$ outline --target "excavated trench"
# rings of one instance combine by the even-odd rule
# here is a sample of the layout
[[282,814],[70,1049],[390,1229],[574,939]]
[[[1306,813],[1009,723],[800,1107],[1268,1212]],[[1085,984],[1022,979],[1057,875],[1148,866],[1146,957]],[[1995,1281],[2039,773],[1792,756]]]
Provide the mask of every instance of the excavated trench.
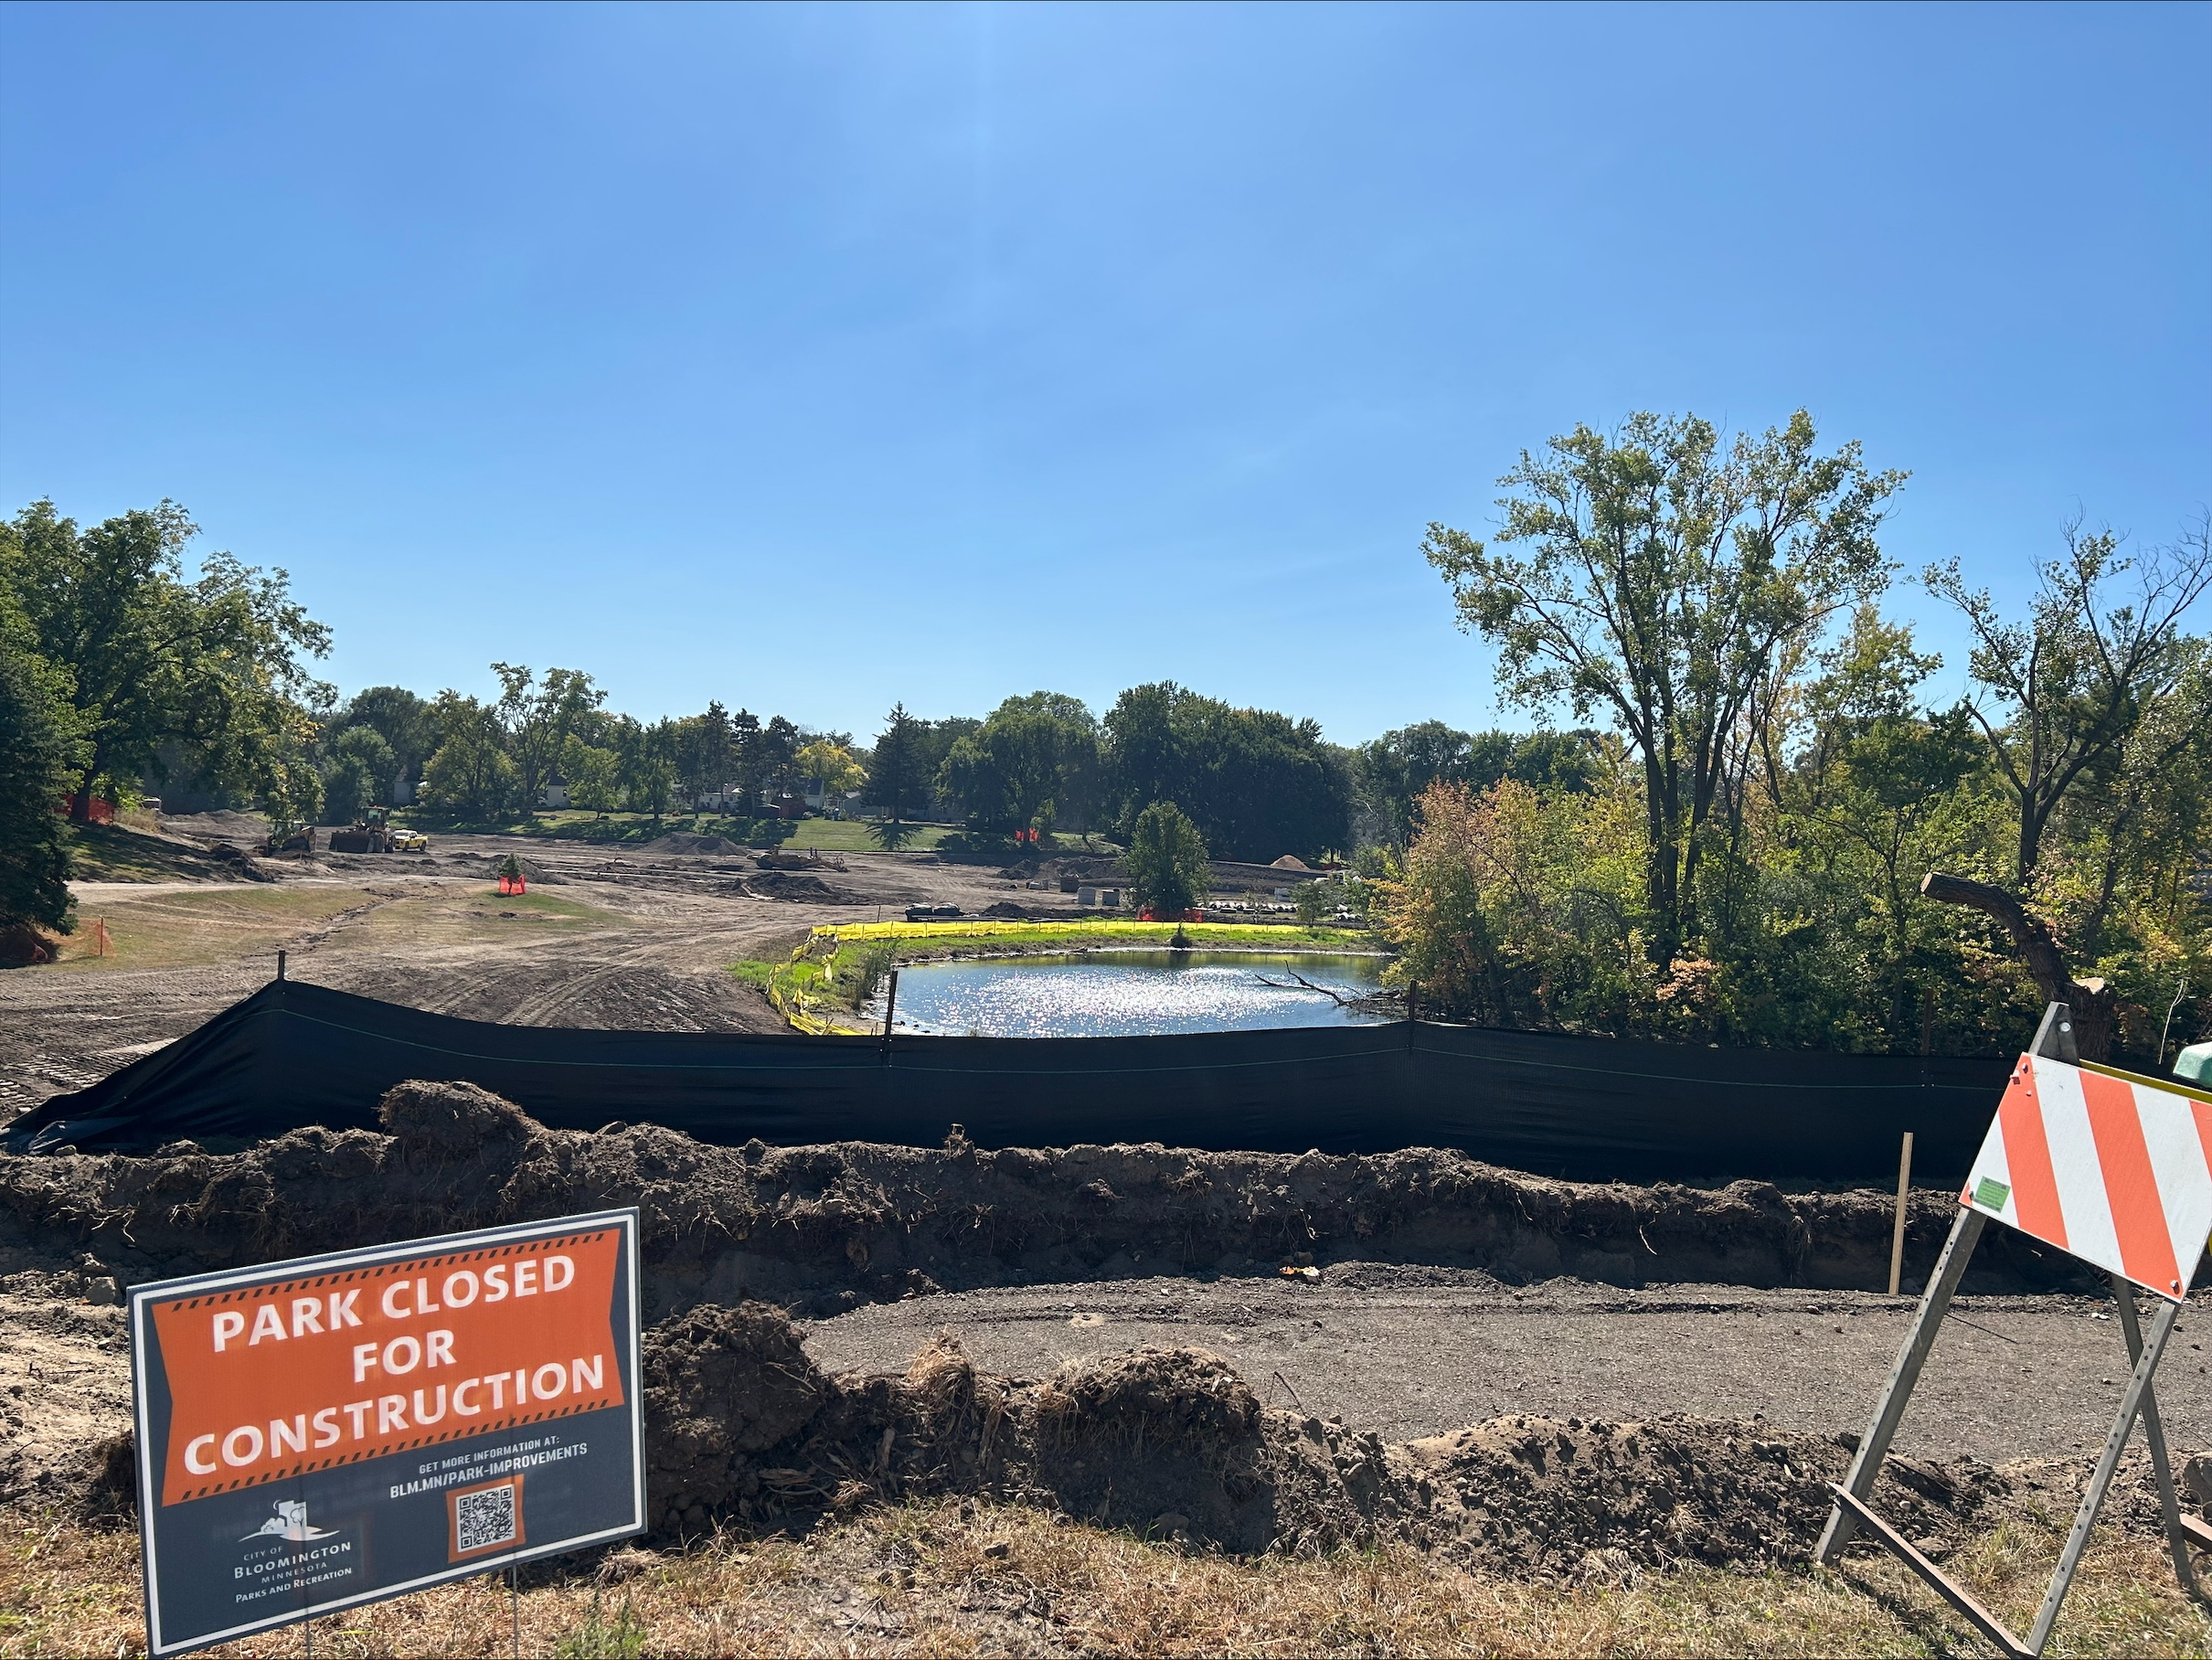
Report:
[[[109,1304],[130,1282],[391,1240],[634,1203],[642,1214],[650,1516],[664,1535],[698,1530],[718,1517],[764,1527],[874,1501],[949,1491],[1000,1494],[1084,1519],[1239,1551],[1309,1550],[1398,1538],[1491,1570],[1557,1573],[1696,1562],[1760,1567],[1805,1559],[1849,1440],[1717,1420],[1505,1417],[1454,1434],[1393,1443],[1315,1417],[1266,1408],[1228,1360],[1197,1347],[1137,1349],[1024,1380],[979,1371],[949,1336],[926,1342],[904,1377],[825,1374],[808,1355],[793,1318],[952,1290],[1181,1272],[1228,1277],[1347,1260],[1475,1268],[1512,1282],[1565,1274],[1624,1286],[1660,1282],[1866,1288],[1887,1273],[1889,1196],[1739,1182],[1722,1188],[1600,1186],[1541,1180],[1436,1150],[1342,1156],[1194,1153],[1157,1145],[984,1150],[956,1135],[940,1150],[864,1144],[719,1148],[658,1127],[613,1125],[596,1134],[549,1131],[473,1085],[404,1084],[385,1098],[382,1133],[303,1130],[234,1153],[177,1144],[147,1156],[0,1157],[0,1290]],[[1946,1538],[1996,1504],[2073,1482],[2071,1466],[1891,1459],[1880,1503],[1920,1538]],[[1968,1287],[1993,1293],[2087,1289],[2071,1264],[2008,1234],[1983,1246]],[[112,1434],[82,1452],[76,1477],[95,1506],[122,1504],[129,1457]],[[1925,1272],[1956,1201],[1924,1192],[1912,1200],[1910,1259]],[[2131,1485],[2116,1513],[2154,1527],[2154,1505]],[[0,1488],[23,1489],[25,1473],[0,1470]]]
[[[382,1111],[388,1133],[307,1128],[227,1155],[179,1142],[151,1155],[0,1158],[0,1272],[79,1267],[87,1255],[121,1283],[420,1235],[632,1204],[642,1210],[647,1319],[701,1303],[760,1299],[809,1316],[931,1291],[1175,1272],[1236,1274],[1348,1259],[1477,1268],[1512,1284],[1562,1275],[1622,1286],[1672,1282],[1866,1289],[1887,1277],[1892,1197],[1866,1189],[1788,1191],[1756,1180],[1713,1187],[1574,1185],[1501,1169],[1445,1150],[1336,1155],[1193,1152],[1156,1144],[982,1150],[958,1133],[939,1150],[869,1144],[718,1147],[657,1126],[613,1124],[597,1133],[549,1131],[474,1085],[412,1083],[391,1091]],[[1985,1293],[2095,1289],[2078,1264],[2006,1230],[1978,1250],[1966,1287]],[[1908,1272],[1927,1271],[1956,1207],[1949,1194],[1917,1191],[1908,1218]]]

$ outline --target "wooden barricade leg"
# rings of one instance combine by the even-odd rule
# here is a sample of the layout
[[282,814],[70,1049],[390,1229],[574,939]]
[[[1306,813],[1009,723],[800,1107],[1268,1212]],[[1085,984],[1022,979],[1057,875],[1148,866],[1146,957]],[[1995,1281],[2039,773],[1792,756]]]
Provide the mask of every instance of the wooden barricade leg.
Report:
[[[2192,1534],[2185,1526],[2154,1388],[2147,1380],[2143,1394],[2142,1416],[2162,1509],[2162,1517],[2177,1578],[2184,1590],[2193,1596],[2202,1596],[2188,1553]],[[2132,1286],[2120,1275],[2112,1275],[2112,1284],[2132,1362],[2141,1365],[2143,1346]],[[2212,1547],[2212,1538],[2206,1538],[2200,1522],[2197,1541],[2200,1548]]]
[[[1986,1221],[1982,1213],[1962,1205],[1921,1301],[1913,1325],[1879,1397],[1873,1417],[1860,1441],[1842,1489],[1863,1504],[1870,1495],[1882,1463],[1951,1299]],[[1815,1556],[1820,1564],[1832,1566],[1856,1531],[1860,1519],[1852,1507],[1839,1502],[1833,1508]]]
[[[2031,1654],[2039,1655],[2046,1644],[2114,1472],[2151,1386],[2151,1380],[2180,1312],[2180,1304],[2164,1302],[2132,1376],[2114,1425],[2081,1503],[2026,1646]],[[2122,1303],[2132,1305],[2132,1290],[2123,1295]]]

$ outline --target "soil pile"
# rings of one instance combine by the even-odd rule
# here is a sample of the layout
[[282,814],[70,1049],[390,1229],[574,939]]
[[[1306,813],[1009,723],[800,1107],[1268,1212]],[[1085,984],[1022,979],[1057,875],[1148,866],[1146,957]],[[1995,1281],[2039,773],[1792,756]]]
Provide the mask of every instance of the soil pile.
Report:
[[[1873,1285],[1887,1270],[1892,1197],[1866,1190],[1785,1194],[1769,1183],[1739,1182],[1722,1187],[1587,1186],[1537,1178],[1435,1149],[1367,1155],[1211,1154],[1151,1144],[983,1151],[958,1132],[939,1150],[858,1143],[780,1148],[712,1146],[663,1127],[611,1124],[597,1133],[549,1131],[474,1086],[414,1083],[390,1091],[382,1108],[386,1133],[308,1128],[228,1154],[181,1142],[147,1155],[0,1156],[0,1272],[76,1270],[86,1256],[122,1283],[383,1240],[635,1203],[642,1209],[647,1316],[753,1298],[822,1315],[931,1290],[1184,1272],[1265,1272],[1297,1255],[1322,1265],[1353,1260],[1479,1269],[1514,1284],[1563,1274],[1620,1286],[1661,1282],[1829,1288]],[[2089,1285],[2086,1272],[2012,1230],[1994,1231],[1976,1253],[1967,1289],[2002,1293]],[[1930,1261],[1956,1208],[1946,1194],[1916,1194],[1909,1221],[1915,1261]]]
[[816,902],[860,903],[857,896],[832,886],[817,876],[809,873],[777,869],[765,869],[746,878],[744,889],[755,897],[784,900],[809,900]]
[[[720,1516],[761,1527],[801,1515],[949,1493],[984,1493],[1111,1527],[1241,1553],[1311,1553],[1397,1540],[1437,1552],[1477,1571],[1512,1575],[1623,1574],[1686,1563],[1758,1570],[1809,1561],[1853,1439],[1774,1431],[1764,1425],[1687,1418],[1619,1422],[1518,1416],[1402,1446],[1261,1405],[1229,1363],[1199,1348],[1142,1349],[1031,1381],[979,1374],[947,1335],[924,1346],[903,1378],[823,1375],[810,1365],[794,1330],[773,1310],[750,1304],[735,1309],[698,1307],[654,1329],[646,1344],[650,1514],[663,1533],[700,1529]],[[1941,1555],[2015,1498],[2065,1508],[2085,1471],[2042,1462],[1998,1469],[1971,1459],[1933,1462],[1891,1457],[1877,1486],[1877,1506],[1927,1550]],[[2122,1526],[2156,1530],[2147,1468],[2132,1469],[2111,1514]]]
[[644,851],[673,854],[697,855],[722,855],[745,853],[745,846],[718,835],[673,832],[642,844]]
[[[1302,1555],[1399,1541],[1487,1574],[1616,1577],[1688,1562],[1752,1570],[1806,1562],[1828,1510],[1825,1482],[1841,1478],[1852,1438],[1776,1431],[1762,1424],[1680,1417],[1614,1422],[1519,1415],[1405,1445],[1261,1405],[1230,1364],[1201,1348],[1141,1348],[1028,1380],[979,1372],[946,1335],[924,1344],[902,1377],[823,1374],[782,1311],[756,1304],[696,1306],[651,1328],[643,1349],[649,1521],[669,1539],[726,1521],[751,1529],[803,1529],[822,1515],[948,1494],[981,1495],[1200,1548]],[[134,1489],[122,1319],[113,1305],[45,1305],[0,1294],[11,1340],[0,1348],[0,1501],[69,1504],[87,1516],[127,1515]],[[1891,1457],[1876,1491],[1880,1510],[1939,1559],[2017,1506],[2062,1516],[2077,1502],[2088,1461],[2032,1461],[1994,1468],[1970,1459],[1932,1462]],[[2159,1518],[2145,1457],[2132,1455],[2104,1511],[2110,1525],[2154,1535]]]

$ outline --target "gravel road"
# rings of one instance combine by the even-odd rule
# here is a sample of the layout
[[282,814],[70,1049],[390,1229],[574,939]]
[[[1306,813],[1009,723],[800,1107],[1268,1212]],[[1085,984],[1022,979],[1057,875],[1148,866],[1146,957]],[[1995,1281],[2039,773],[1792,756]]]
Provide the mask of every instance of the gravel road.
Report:
[[[864,1308],[806,1326],[808,1351],[824,1369],[898,1372],[930,1333],[953,1331],[979,1367],[1018,1375],[1047,1376],[1064,1359],[1106,1356],[1141,1346],[1204,1346],[1228,1357],[1271,1406],[1293,1407],[1396,1442],[1433,1435],[1511,1412],[1642,1419],[1671,1412],[1768,1421],[1786,1429],[1820,1432],[1860,1430],[1912,1316],[1912,1303],[1871,1294],[1678,1285],[1631,1292],[1562,1279],[1520,1289],[1468,1272],[1353,1263],[1331,1269],[1319,1284],[1268,1279],[1149,1279],[951,1293]],[[1928,1366],[1897,1445],[1901,1452],[1986,1458],[2093,1455],[2108,1431],[2129,1370],[2124,1341],[2109,1301],[2045,1296],[1960,1299]],[[2185,1314],[2159,1375],[2160,1407],[2176,1448],[2212,1446],[2212,1358],[2198,1345],[2212,1328]]]

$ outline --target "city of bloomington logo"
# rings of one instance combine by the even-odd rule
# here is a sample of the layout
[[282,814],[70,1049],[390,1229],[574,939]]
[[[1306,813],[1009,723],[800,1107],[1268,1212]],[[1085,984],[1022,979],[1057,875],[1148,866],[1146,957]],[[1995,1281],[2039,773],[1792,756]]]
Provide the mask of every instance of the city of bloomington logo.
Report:
[[233,1605],[248,1610],[272,1598],[291,1596],[346,1581],[358,1571],[355,1530],[315,1527],[309,1519],[306,1502],[284,1499],[271,1506],[272,1515],[256,1530],[237,1542],[243,1548],[231,1570]]
[[249,1543],[271,1536],[290,1541],[298,1542],[330,1537],[334,1531],[315,1528],[308,1522],[307,1506],[305,1501],[277,1501],[272,1507],[274,1514],[242,1542]]

